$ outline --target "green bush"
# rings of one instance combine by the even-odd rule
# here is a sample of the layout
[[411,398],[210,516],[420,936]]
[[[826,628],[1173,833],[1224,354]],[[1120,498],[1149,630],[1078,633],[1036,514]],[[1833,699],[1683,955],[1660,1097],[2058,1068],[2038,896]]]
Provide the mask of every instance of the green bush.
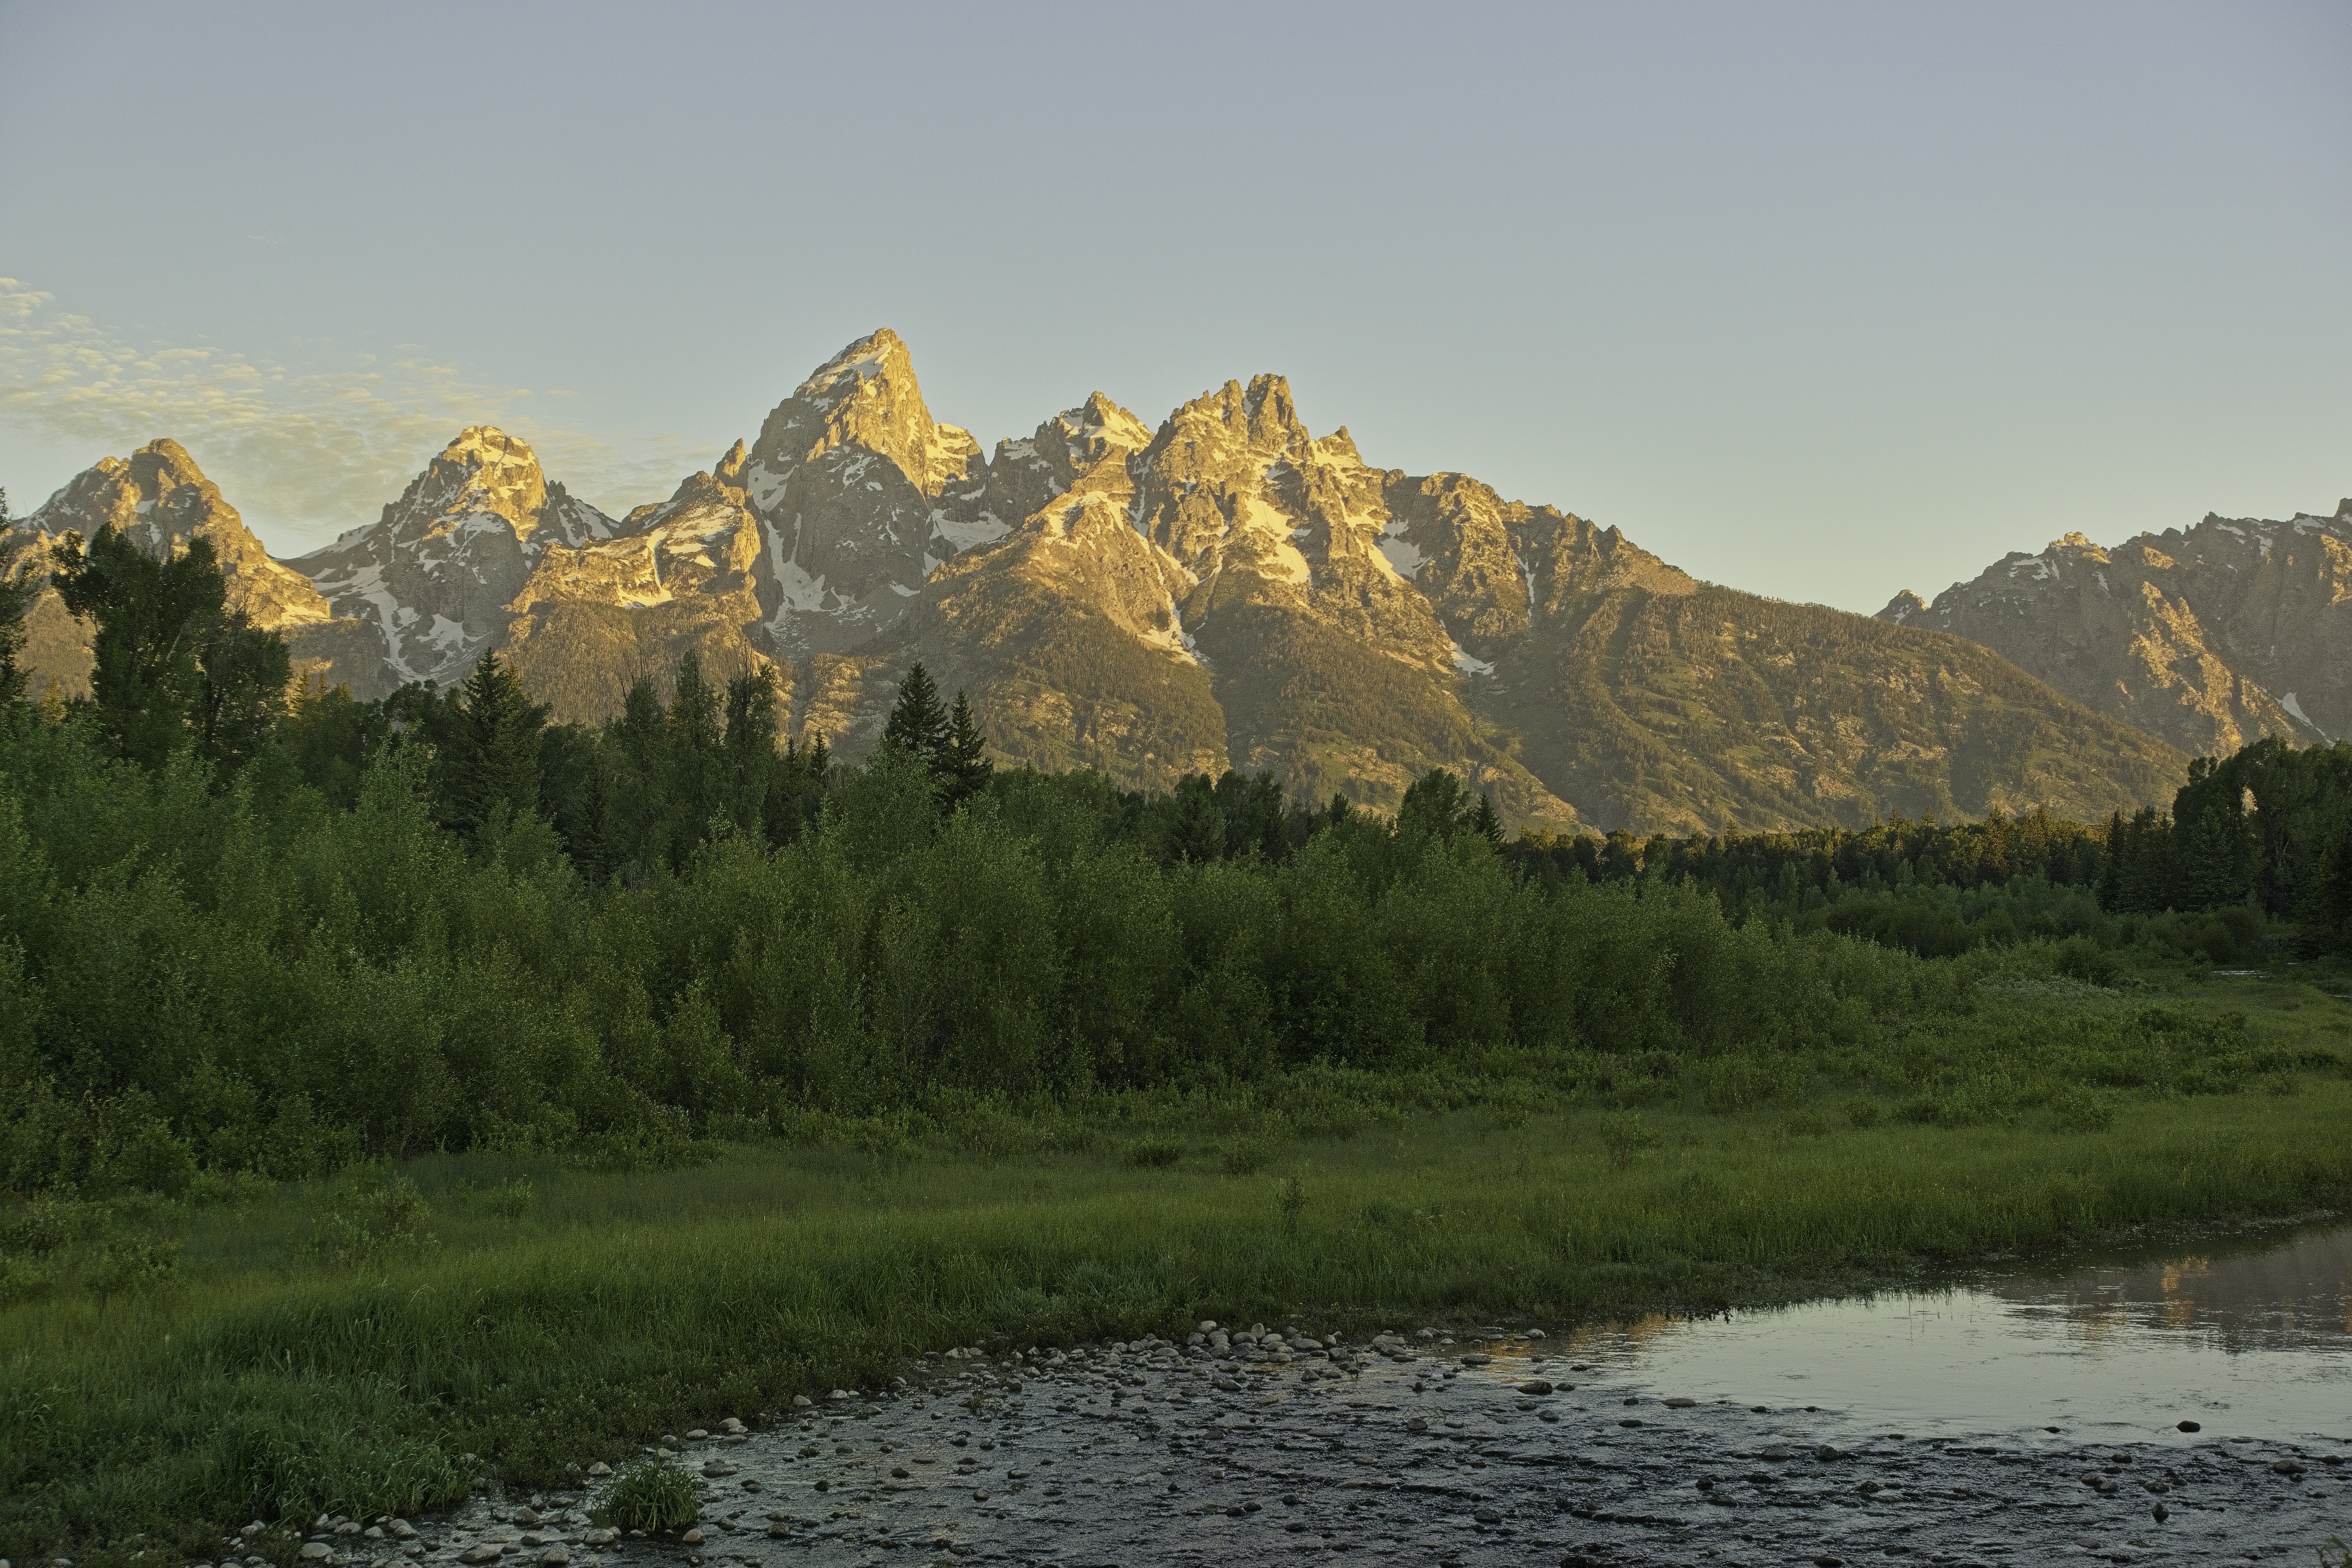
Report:
[[1149,1137],[1130,1142],[1125,1150],[1123,1156],[1128,1164],[1142,1167],[1164,1167],[1173,1165],[1181,1160],[1186,1152],[1186,1143],[1179,1138]]
[[2052,1096],[2049,1105],[2054,1121],[2061,1130],[2071,1132],[2096,1132],[2110,1130],[2117,1113],[2111,1099],[2094,1090],[2070,1086]]
[[2055,955],[2054,966],[2058,973],[2097,986],[2112,987],[2122,973],[2122,965],[2115,956],[2088,937],[2075,936],[2060,942]]
[[1876,1100],[1858,1096],[1849,1100],[1845,1108],[1846,1118],[1853,1127],[1864,1130],[1874,1127],[1884,1119],[1884,1109]]
[[1251,1175],[1262,1171],[1274,1159],[1274,1150],[1266,1141],[1255,1138],[1242,1138],[1226,1146],[1221,1155],[1222,1167],[1225,1173],[1235,1175]]
[[358,1167],[338,1185],[327,1213],[320,1221],[310,1245],[313,1254],[331,1266],[352,1266],[373,1262],[387,1255],[430,1250],[439,1242],[422,1229],[431,1212],[414,1182],[405,1175],[388,1176],[371,1167]]
[[489,1190],[484,1196],[484,1205],[491,1214],[499,1217],[512,1219],[519,1218],[530,1211],[535,1194],[530,1182],[518,1178],[509,1180]]
[[1610,1114],[1603,1121],[1602,1141],[1612,1163],[1621,1169],[1630,1168],[1643,1152],[1658,1145],[1661,1141],[1660,1135],[1646,1124],[1639,1112],[1620,1110]]
[[641,1459],[624,1465],[592,1507],[592,1516],[599,1524],[615,1529],[654,1531],[677,1528],[691,1523],[701,1510],[693,1479],[683,1471],[665,1464]]

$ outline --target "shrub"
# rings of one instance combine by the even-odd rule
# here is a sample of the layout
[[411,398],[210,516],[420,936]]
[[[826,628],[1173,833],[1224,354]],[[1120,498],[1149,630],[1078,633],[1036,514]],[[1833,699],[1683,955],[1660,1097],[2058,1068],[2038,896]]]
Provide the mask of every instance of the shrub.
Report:
[[533,1201],[534,1194],[532,1185],[528,1180],[511,1179],[489,1190],[484,1196],[485,1206],[494,1215],[508,1219],[519,1218],[528,1212]]
[[2110,1098],[2079,1087],[2067,1087],[2053,1094],[2048,1105],[2060,1130],[2072,1132],[2093,1132],[2107,1131],[2116,1119],[2116,1109]]
[[624,1466],[592,1509],[592,1517],[602,1525],[614,1529],[652,1531],[676,1528],[694,1521],[700,1510],[692,1479],[680,1469],[648,1460],[638,1460]]
[[386,1254],[426,1250],[437,1246],[437,1240],[422,1230],[431,1211],[412,1180],[403,1175],[383,1180],[378,1173],[362,1166],[342,1183],[311,1241],[311,1251],[330,1266],[347,1266],[371,1262]]
[[1184,1155],[1186,1144],[1180,1139],[1154,1137],[1141,1139],[1129,1144],[1124,1152],[1125,1163],[1140,1167],[1164,1167],[1175,1164]]
[[2059,944],[2053,964],[2058,973],[2097,986],[2111,988],[2121,975],[2121,964],[2116,958],[2088,937],[2074,936]]
[[110,1240],[83,1276],[85,1286],[102,1300],[165,1285],[176,1279],[180,1248],[179,1243],[146,1237],[120,1237]]
[[1306,1194],[1302,1182],[1296,1175],[1285,1178],[1279,1190],[1278,1205],[1285,1231],[1295,1233],[1298,1226],[1306,1203]]
[[1602,1131],[1603,1142],[1612,1163],[1621,1169],[1629,1168],[1643,1152],[1657,1146],[1661,1139],[1656,1131],[1647,1126],[1638,1112],[1620,1111],[1604,1118]]
[[1785,1130],[1790,1136],[1820,1138],[1831,1135],[1834,1129],[1829,1118],[1818,1110],[1808,1109],[1797,1112],[1789,1117],[1785,1124]]
[[1246,1138],[1237,1141],[1224,1149],[1222,1157],[1222,1167],[1226,1173],[1236,1175],[1252,1175],[1264,1169],[1273,1160],[1273,1149],[1264,1140]]
[[1867,1129],[1876,1126],[1883,1118],[1883,1109],[1877,1100],[1857,1096],[1847,1102],[1845,1112],[1849,1121],[1855,1129]]

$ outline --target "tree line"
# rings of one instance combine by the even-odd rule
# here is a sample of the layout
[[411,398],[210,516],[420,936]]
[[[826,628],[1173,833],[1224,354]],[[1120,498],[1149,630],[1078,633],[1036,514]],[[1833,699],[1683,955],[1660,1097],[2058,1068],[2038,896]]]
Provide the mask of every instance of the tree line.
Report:
[[[61,710],[26,703],[11,639],[28,592],[12,584],[0,626],[0,1188],[174,1189],[205,1167],[295,1176],[436,1147],[541,1151],[619,1163],[667,1158],[696,1137],[930,1104],[1240,1087],[1317,1065],[1379,1074],[1498,1074],[1591,1081],[1662,1072],[1692,1057],[1854,1046],[1966,994],[1934,943],[1869,924],[1885,910],[1998,894],[2018,940],[2043,933],[2019,889],[2084,900],[2113,880],[2123,818],[2099,834],[2044,818],[1682,840],[1507,838],[1488,798],[1442,769],[1415,780],[1395,816],[1288,798],[1269,776],[1192,776],[1166,793],[993,764],[968,702],[910,668],[875,754],[859,765],[780,738],[777,691],[765,671],[710,682],[689,656],[666,690],[640,680],[607,723],[554,725],[494,654],[450,691],[417,685],[369,703],[316,683],[289,692],[284,645],[226,609],[224,580],[202,540],[158,563],[111,533],[63,545],[52,569],[95,630],[93,695]],[[2230,805],[2207,768],[2175,804],[2174,823]]]

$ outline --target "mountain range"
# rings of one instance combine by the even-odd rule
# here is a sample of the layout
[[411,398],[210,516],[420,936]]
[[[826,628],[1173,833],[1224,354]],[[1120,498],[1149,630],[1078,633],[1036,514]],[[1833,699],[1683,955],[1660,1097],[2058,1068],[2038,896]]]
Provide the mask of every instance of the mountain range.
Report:
[[[1511,500],[1463,473],[1412,474],[1369,464],[1344,426],[1315,437],[1278,375],[1225,384],[1150,426],[1099,392],[992,450],[930,415],[904,342],[886,330],[851,343],[669,499],[614,519],[550,481],[526,443],[489,426],[464,429],[380,516],[304,558],[273,561],[182,448],[166,439],[83,473],[0,542],[0,564],[113,521],[157,551],[202,534],[227,565],[233,604],[285,635],[301,668],[370,699],[410,681],[453,682],[495,648],[561,720],[604,720],[640,677],[666,683],[689,648],[714,675],[772,667],[796,737],[821,734],[851,757],[874,742],[905,668],[923,659],[944,689],[968,690],[995,755],[1010,764],[1098,768],[1123,786],[1166,788],[1190,772],[1271,771],[1294,793],[1393,809],[1412,776],[1444,764],[1488,792],[1514,827],[1695,832],[2049,808],[2076,817],[2170,796],[2196,734],[2157,731],[2099,686],[2063,679],[1932,605],[1872,618],[1708,585],[1584,518]],[[89,636],[48,593],[36,605],[28,652],[36,689],[86,690]],[[2294,689],[2316,717],[2352,692],[2315,679]]]
[[2073,531],[2032,555],[2012,552],[1971,581],[1949,586],[1930,604],[1906,590],[1878,614],[1889,623],[1956,633],[1982,643],[2086,706],[2158,736],[2190,754],[2222,755],[2265,736],[2282,736],[2301,746],[2352,735],[2352,498],[2328,517],[2300,513],[2285,521],[2208,516],[2191,528],[2143,533],[2110,551]]

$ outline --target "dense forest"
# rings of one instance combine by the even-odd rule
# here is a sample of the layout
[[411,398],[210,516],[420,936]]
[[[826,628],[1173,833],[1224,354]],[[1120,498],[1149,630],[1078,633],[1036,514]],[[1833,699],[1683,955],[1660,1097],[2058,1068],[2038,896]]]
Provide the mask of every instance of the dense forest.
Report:
[[641,680],[604,725],[554,724],[494,655],[455,690],[409,688],[372,704],[293,677],[284,645],[230,611],[207,544],[157,562],[111,532],[59,550],[54,580],[96,632],[92,698],[80,705],[27,703],[13,660],[26,587],[0,593],[0,1188],[178,1191],[207,1169],[291,1177],[438,1147],[552,1152],[617,1164],[672,1158],[694,1140],[950,1102],[1231,1089],[1298,1070],[1498,1073],[1589,1082],[1717,1053],[1859,1044],[1964,984],[1934,958],[2046,939],[2063,973],[2112,981],[2116,950],[2148,942],[2210,963],[2254,958],[2277,941],[2341,948],[2352,881],[2352,750],[2262,746],[2200,766],[2172,809],[2089,827],[2043,817],[1684,839],[1507,837],[1489,801],[1442,770],[1419,780],[1392,820],[1349,805],[1290,800],[1266,777],[1189,778],[1170,794],[1122,792],[1099,774],[993,768],[969,709],[910,671],[879,750],[860,766],[780,741],[774,689],[757,673],[709,684],[689,657],[666,691]]

